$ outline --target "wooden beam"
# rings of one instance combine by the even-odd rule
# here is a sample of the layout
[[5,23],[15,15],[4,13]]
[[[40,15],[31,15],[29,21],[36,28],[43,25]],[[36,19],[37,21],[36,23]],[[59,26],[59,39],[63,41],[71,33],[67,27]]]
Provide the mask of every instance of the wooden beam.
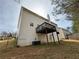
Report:
[[56,43],[55,40],[53,33],[52,34],[52,35],[54,43]]
[[47,29],[44,31],[46,31],[46,35],[47,43],[48,45],[48,40]]
[[55,26],[57,37],[59,45],[60,43],[59,36],[58,35],[56,27]]
[[57,31],[56,31],[58,42],[60,44],[59,36],[58,35]]

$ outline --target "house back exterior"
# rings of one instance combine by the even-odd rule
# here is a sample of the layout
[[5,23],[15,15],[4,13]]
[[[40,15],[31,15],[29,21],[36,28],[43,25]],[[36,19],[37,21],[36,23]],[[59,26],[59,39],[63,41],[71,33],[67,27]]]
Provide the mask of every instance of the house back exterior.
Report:
[[[17,35],[18,33],[17,37],[18,35],[17,45],[22,46],[32,45],[32,42],[35,41],[41,41],[41,43],[47,43],[47,39],[46,41],[47,37],[46,39],[46,34],[41,33],[37,33],[36,30],[37,27],[41,24],[45,22],[50,24],[56,27],[57,29],[57,24],[54,23],[49,20],[44,18],[33,12],[23,7],[21,9],[20,17],[18,25],[18,30]],[[52,33],[47,34],[48,36],[48,42],[53,42],[53,40]],[[56,41],[58,41],[57,34],[56,32],[53,32],[55,40]]]
[[72,33],[66,29],[58,27],[58,30],[60,34],[59,33],[59,37],[61,40],[65,39],[69,39],[69,35]]

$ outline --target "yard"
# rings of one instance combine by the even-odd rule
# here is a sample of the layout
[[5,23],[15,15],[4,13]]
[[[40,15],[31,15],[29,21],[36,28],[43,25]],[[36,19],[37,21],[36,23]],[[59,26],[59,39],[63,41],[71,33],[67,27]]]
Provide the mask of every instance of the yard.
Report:
[[2,40],[0,40],[0,50],[1,50],[14,47],[16,46],[16,39],[14,38],[10,38],[8,37]]
[[31,46],[26,47],[12,48],[4,50],[3,49],[0,53],[0,59],[79,59],[79,41],[75,40],[63,40],[65,41],[61,42],[60,46],[59,44],[52,44],[46,45],[45,43],[45,45]]

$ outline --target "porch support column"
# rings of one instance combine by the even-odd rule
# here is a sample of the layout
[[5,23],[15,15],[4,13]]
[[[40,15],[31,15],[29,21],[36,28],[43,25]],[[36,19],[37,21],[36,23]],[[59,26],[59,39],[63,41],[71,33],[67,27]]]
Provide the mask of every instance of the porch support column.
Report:
[[47,43],[48,45],[48,40],[47,29],[45,30],[46,34]]
[[55,40],[53,33],[52,32],[53,42],[56,43]]
[[56,31],[58,42],[60,44],[59,36],[58,35],[57,31]]
[[58,35],[56,27],[55,28],[57,36],[58,42],[60,44],[59,36]]

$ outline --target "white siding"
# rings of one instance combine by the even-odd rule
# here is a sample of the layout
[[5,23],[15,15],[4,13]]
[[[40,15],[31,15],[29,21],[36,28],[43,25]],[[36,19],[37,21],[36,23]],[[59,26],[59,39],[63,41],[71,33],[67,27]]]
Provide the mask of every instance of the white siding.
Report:
[[58,29],[59,35],[59,39],[61,40],[65,38],[64,31],[60,28]]
[[[20,25],[18,35],[19,33],[18,38],[18,42],[17,42],[19,46],[24,46],[33,44],[32,43],[32,41],[39,40],[43,43],[46,43],[47,42],[46,35],[44,34],[37,34],[36,31],[36,27],[44,22],[48,22],[47,21],[40,17],[32,13],[27,11],[28,10],[26,10],[24,9],[20,11],[22,12],[20,17],[21,21],[19,24]],[[29,23],[33,23],[35,25],[33,27],[29,25],[31,24]]]
[[70,32],[62,28],[58,28],[59,34],[60,41],[61,40],[66,38],[66,35],[70,34]]

